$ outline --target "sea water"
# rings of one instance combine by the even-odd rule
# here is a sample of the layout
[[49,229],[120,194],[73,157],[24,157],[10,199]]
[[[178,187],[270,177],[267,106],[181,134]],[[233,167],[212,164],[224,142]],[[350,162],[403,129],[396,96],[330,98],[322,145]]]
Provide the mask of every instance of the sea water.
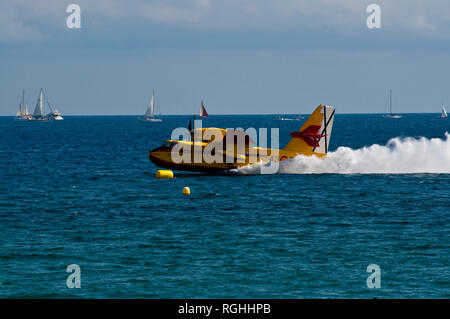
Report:
[[[335,298],[450,298],[450,292],[450,142],[446,132],[450,132],[450,121],[433,114],[407,114],[401,119],[387,119],[377,115],[338,115],[335,119],[330,145],[330,154],[324,161],[300,157],[281,163],[280,174],[260,175],[255,167],[240,169],[233,174],[217,175],[176,172],[174,180],[158,180],[153,176],[158,168],[148,160],[148,152],[169,138],[173,129],[188,124],[188,116],[165,116],[162,123],[144,123],[131,116],[79,117],[66,116],[64,121],[45,123],[13,121],[12,117],[0,117],[0,297],[55,298]],[[290,140],[289,133],[299,129],[302,121],[277,121],[273,115],[238,115],[232,116],[213,116],[203,121],[203,127],[279,128],[281,148]],[[66,267],[72,264],[80,265],[81,288],[68,289]],[[380,266],[380,288],[368,288],[366,281],[371,274],[366,271],[369,264]],[[182,189],[190,186],[191,196],[183,196]]]

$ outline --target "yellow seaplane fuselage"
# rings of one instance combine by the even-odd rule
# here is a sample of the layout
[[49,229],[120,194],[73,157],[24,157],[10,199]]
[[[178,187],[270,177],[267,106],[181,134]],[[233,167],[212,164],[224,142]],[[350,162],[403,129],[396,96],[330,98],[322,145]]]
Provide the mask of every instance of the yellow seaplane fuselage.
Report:
[[[202,128],[191,130],[188,138],[181,140],[168,140],[161,146],[150,151],[149,158],[156,165],[165,168],[176,170],[202,172],[215,172],[233,169],[261,162],[279,162],[301,155],[323,157],[327,154],[335,112],[335,107],[319,105],[298,131],[290,134],[292,138],[283,149],[264,148],[251,145],[253,141],[245,131],[233,131],[217,128]],[[213,154],[213,159],[203,156],[206,153]],[[244,142],[242,148],[236,141],[240,139]],[[229,138],[232,133],[234,138]]]

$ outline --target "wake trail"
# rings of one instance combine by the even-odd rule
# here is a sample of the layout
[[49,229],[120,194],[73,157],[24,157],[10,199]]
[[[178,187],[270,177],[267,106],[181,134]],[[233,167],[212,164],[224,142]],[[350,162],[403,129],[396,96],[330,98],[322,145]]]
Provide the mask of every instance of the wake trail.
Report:
[[[446,131],[445,139],[435,138],[428,139],[424,137],[416,139],[411,137],[403,138],[396,137],[388,141],[385,146],[376,144],[358,149],[352,149],[348,147],[339,147],[335,152],[329,152],[325,158],[319,158],[315,156],[308,156],[300,155],[290,159],[280,162],[278,174],[321,174],[325,173],[340,174],[401,174],[424,173],[450,173],[450,135]],[[268,165],[266,164],[258,163],[253,165],[244,167],[234,170],[234,174],[246,175],[261,174],[261,165]]]

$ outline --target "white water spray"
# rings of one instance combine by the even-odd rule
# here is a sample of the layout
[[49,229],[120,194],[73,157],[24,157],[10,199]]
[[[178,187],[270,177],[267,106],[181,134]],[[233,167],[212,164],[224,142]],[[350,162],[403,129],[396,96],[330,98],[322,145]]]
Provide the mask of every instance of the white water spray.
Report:
[[[445,132],[445,139],[434,138],[428,139],[423,137],[418,139],[412,138],[393,138],[384,146],[376,144],[356,150],[346,147],[339,147],[335,152],[329,152],[325,158],[319,158],[315,156],[306,156],[300,155],[294,158],[280,162],[279,174],[319,174],[324,173],[347,174],[400,174],[423,173],[450,173],[450,135]],[[234,171],[238,174],[259,174],[261,165],[264,165],[259,163],[254,165],[240,168]]]

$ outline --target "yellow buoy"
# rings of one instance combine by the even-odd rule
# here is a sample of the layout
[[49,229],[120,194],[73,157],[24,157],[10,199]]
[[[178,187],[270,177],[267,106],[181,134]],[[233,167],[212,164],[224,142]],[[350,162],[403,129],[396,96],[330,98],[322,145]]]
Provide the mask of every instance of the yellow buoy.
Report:
[[158,170],[156,173],[156,178],[161,179],[169,179],[173,178],[174,175],[172,171],[170,170]]
[[188,187],[184,187],[182,191],[183,194],[186,195],[190,195],[190,188]]

